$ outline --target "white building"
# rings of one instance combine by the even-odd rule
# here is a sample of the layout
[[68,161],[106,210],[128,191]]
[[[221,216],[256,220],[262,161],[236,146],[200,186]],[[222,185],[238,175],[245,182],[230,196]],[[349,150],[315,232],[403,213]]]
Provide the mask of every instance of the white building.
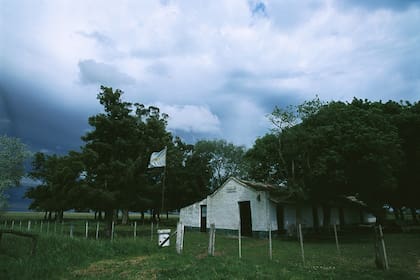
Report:
[[[266,184],[246,181],[231,177],[218,189],[204,199],[181,209],[180,214],[180,220],[186,227],[199,228],[203,232],[214,223],[217,229],[229,230],[236,231],[241,225],[241,231],[243,235],[250,235],[261,232],[267,232],[270,226],[272,231],[293,230],[298,222],[302,224],[303,227],[310,228],[314,227],[314,223],[318,223],[318,226],[324,226],[322,207],[314,206],[305,203],[298,205],[289,197],[287,192],[278,187]],[[331,209],[330,220],[330,224],[358,224],[364,222],[368,222],[368,215],[362,211],[360,207],[354,206],[361,203],[347,198],[348,206],[338,208],[336,207]]]

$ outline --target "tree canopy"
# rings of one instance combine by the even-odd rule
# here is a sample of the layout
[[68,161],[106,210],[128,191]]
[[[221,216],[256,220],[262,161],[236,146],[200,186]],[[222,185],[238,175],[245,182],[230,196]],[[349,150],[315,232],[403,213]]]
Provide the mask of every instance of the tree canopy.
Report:
[[18,186],[21,179],[25,174],[24,162],[30,155],[30,154],[26,146],[17,138],[9,137],[5,135],[0,135],[0,209],[4,209],[7,205],[7,198],[4,192],[11,187]]

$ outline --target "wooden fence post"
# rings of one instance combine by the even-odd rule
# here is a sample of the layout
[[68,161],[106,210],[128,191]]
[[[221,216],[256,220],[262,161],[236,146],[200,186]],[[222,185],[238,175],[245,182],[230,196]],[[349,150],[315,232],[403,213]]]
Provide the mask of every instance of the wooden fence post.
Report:
[[208,255],[214,256],[215,244],[215,224],[213,223],[211,224],[210,225],[209,238]]
[[70,226],[70,238],[73,238],[73,227],[74,227],[72,223]]
[[389,268],[388,259],[387,255],[386,250],[384,239],[382,228],[381,224],[380,226],[379,224],[379,237],[381,242],[382,248],[384,259],[385,269],[388,270]]
[[238,234],[238,250],[240,260],[242,258],[241,243],[241,224],[239,221]]
[[272,234],[271,227],[271,223],[269,223],[269,259],[272,260]]
[[114,239],[114,235],[115,223],[116,222],[112,221],[111,234],[111,241],[115,240]]
[[32,230],[31,229],[31,221],[28,221],[27,228],[28,231]]
[[88,236],[88,228],[89,224],[88,226],[88,221],[86,221],[85,226],[85,237],[87,240]]
[[336,224],[334,222],[333,228],[334,226],[334,231],[336,246],[338,255],[341,256],[341,252],[340,251],[338,237]]
[[303,265],[305,265],[305,258],[304,254],[303,239],[301,225],[301,224],[298,225],[299,237],[300,241],[301,253],[302,257]]
[[99,227],[100,225],[98,220],[96,227],[96,240],[98,240],[99,236]]
[[176,245],[176,249],[178,254],[181,254],[183,250],[184,230],[184,226],[180,221],[177,226],[177,232]]
[[134,241],[136,239],[137,231],[137,223],[135,220],[134,225],[134,234],[133,232],[134,236]]
[[151,223],[151,241],[153,241],[153,220]]

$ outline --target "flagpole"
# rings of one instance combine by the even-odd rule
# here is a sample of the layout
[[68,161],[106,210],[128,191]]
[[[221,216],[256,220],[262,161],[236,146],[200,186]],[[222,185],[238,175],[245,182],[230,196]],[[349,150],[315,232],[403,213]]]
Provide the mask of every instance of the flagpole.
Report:
[[163,216],[164,208],[164,199],[165,187],[166,171],[166,166],[165,164],[163,173],[162,186],[162,201],[161,212]]
[[[162,185],[162,200],[161,213],[163,216],[164,208],[164,200],[165,188],[166,172],[166,159],[165,159],[165,163],[163,172]],[[166,153],[165,157],[167,156],[167,146],[165,146]]]

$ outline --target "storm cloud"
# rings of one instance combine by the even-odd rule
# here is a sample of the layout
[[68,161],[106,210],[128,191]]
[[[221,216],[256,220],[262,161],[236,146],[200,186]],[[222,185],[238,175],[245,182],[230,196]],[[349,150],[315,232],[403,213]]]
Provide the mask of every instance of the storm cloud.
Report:
[[256,138],[269,131],[270,125],[265,117],[275,105],[286,106],[319,96],[323,100],[350,100],[354,97],[376,100],[418,100],[420,96],[420,32],[420,9],[418,1],[305,0],[301,1],[240,0],[228,1],[138,1],[126,0],[116,3],[109,1],[1,1],[0,22],[0,91],[0,132],[20,136],[36,150],[59,152],[77,148],[80,144],[80,138],[89,128],[86,118],[101,111],[96,98],[100,84],[122,89],[127,101],[159,106],[161,111],[169,114],[169,129],[188,139],[211,138],[223,138],[236,144],[251,146]]

